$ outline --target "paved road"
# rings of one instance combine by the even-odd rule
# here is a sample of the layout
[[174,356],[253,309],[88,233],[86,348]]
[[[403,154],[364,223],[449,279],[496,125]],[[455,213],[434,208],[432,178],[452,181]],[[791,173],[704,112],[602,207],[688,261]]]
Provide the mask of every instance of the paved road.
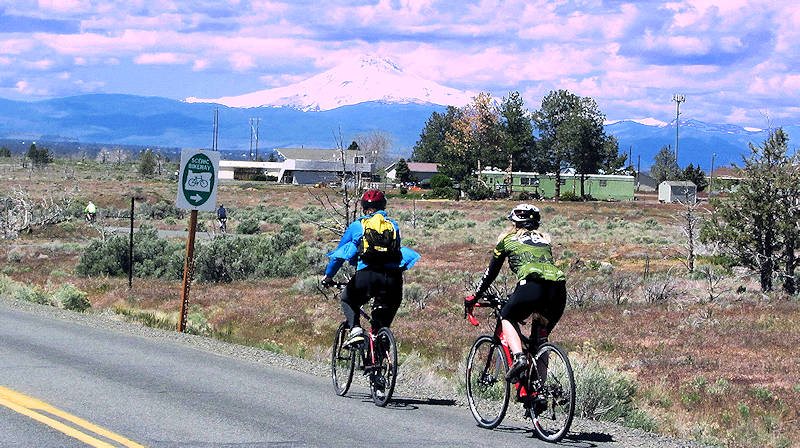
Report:
[[[446,401],[431,401],[398,396],[386,409],[373,406],[365,388],[357,388],[347,397],[334,396],[329,378],[253,363],[192,348],[171,341],[128,335],[8,307],[0,302],[0,446],[70,447],[88,445],[3,406],[3,391],[35,398],[58,410],[41,413],[52,418],[54,411],[77,417],[145,447],[188,447],[423,446],[553,446],[537,441],[524,426],[501,426],[500,430],[488,431],[476,427],[468,410]],[[594,434],[576,435],[569,445],[583,447],[606,446],[593,440]],[[109,440],[82,428],[78,430],[103,440]],[[127,446],[116,442],[110,446]],[[55,418],[63,423],[66,417]]]

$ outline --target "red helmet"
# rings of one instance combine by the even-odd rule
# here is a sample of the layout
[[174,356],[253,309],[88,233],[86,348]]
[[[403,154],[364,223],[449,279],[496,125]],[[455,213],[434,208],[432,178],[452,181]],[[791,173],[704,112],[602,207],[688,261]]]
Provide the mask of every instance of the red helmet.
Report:
[[384,210],[386,205],[386,197],[382,191],[372,189],[374,190],[369,190],[364,193],[361,199],[361,205],[364,210],[372,209],[377,210]]

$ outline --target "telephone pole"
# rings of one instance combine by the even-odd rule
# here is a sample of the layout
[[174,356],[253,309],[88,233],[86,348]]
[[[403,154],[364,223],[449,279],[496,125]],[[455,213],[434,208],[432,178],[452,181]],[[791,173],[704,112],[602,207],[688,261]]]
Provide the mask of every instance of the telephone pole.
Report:
[[260,118],[250,118],[249,122],[250,124],[250,160],[256,160],[258,157],[258,134]]
[[[672,101],[676,102],[676,130],[675,147],[675,151],[676,163],[678,163],[678,142],[679,124],[680,108],[680,104],[686,100],[684,95],[680,94],[673,94]],[[681,166],[678,164],[679,168]]]

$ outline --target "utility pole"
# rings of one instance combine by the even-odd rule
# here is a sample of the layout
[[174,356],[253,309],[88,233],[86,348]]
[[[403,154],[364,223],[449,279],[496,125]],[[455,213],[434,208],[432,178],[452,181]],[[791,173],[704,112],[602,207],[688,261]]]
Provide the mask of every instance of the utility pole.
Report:
[[676,163],[678,163],[678,167],[680,167],[678,160],[678,140],[679,124],[680,108],[680,104],[686,100],[684,95],[680,94],[673,94],[672,101],[676,102],[676,132],[675,151]]
[[708,195],[709,199],[712,197],[713,193],[713,177],[714,165],[715,153],[712,153],[711,162],[710,180],[709,185],[709,191]]
[[212,151],[218,151],[218,125],[219,127],[218,114],[219,110],[216,106],[214,112],[213,124],[212,143]]
[[250,118],[249,122],[250,124],[250,160],[256,160],[258,157],[258,130],[259,126],[260,118]]

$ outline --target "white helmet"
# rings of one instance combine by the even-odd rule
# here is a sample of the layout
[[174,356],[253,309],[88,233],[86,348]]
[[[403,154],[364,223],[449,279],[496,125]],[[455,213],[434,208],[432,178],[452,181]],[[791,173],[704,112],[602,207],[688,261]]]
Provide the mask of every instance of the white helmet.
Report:
[[519,223],[538,223],[540,220],[540,212],[537,206],[522,203],[514,207],[508,217],[509,220]]

